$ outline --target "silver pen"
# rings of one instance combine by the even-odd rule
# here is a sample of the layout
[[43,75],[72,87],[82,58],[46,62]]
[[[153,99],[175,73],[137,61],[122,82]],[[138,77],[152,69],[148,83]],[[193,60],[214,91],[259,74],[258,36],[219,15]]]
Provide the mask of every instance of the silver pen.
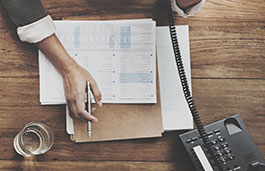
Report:
[[[87,112],[91,115],[91,96],[90,85],[88,81],[86,84],[86,108]],[[92,122],[88,121],[88,129],[87,127],[88,131],[88,137],[91,137],[92,130],[91,129],[91,123]]]

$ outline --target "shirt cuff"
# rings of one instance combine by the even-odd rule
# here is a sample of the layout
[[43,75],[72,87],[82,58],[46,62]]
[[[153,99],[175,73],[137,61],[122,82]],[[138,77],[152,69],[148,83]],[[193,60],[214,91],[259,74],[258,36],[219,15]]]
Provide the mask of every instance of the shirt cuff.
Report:
[[48,37],[54,33],[55,33],[56,28],[51,17],[52,16],[47,15],[47,16],[37,21],[27,25],[23,26],[17,28],[17,33],[21,41],[26,42],[33,43],[37,43]]

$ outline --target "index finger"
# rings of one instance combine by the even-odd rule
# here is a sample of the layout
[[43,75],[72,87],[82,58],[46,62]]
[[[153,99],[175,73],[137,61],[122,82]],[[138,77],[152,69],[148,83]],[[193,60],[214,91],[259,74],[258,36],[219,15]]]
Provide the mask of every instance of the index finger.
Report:
[[102,95],[96,82],[92,82],[90,83],[92,92],[94,96],[95,100],[99,107],[102,107]]

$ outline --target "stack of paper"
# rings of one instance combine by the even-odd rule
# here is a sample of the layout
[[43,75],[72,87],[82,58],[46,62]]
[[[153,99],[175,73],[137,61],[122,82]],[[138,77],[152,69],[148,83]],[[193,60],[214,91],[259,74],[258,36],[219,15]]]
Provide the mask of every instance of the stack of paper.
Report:
[[[183,94],[182,88],[178,73],[169,32],[168,26],[164,26],[162,27],[157,27],[157,47],[158,65],[160,84],[162,113],[164,130],[167,131],[173,130],[188,129],[193,129],[193,119]],[[189,33],[188,26],[176,26],[176,28],[180,50],[182,57],[185,70],[190,89],[191,87],[191,73],[190,62],[189,39]]]
[[[103,103],[134,104],[154,104],[161,101],[157,101],[158,96],[156,92],[156,76],[156,54],[158,58],[158,68],[160,80],[160,89],[163,124],[163,130],[193,129],[193,123],[191,115],[183,95],[180,82],[175,63],[168,27],[156,27],[155,22],[151,19],[141,19],[139,20],[92,21],[55,21],[57,29],[56,33],[62,43],[70,55],[84,68],[91,73],[97,82],[102,92],[103,98]],[[42,105],[51,104],[66,104],[65,100],[62,79],[60,75],[42,53],[39,51],[40,83],[40,101]],[[190,70],[189,40],[188,33],[188,26],[176,26],[178,35],[180,48],[189,83],[191,83]],[[74,134],[74,124],[67,107],[66,117],[67,131],[70,134]],[[157,54],[155,53],[157,47]]]
[[[103,96],[103,103],[156,103],[156,77],[155,28],[155,22],[150,19],[144,19],[142,20],[126,20],[104,21],[55,21],[57,29],[56,34],[68,52],[76,61],[80,65],[85,69],[92,74],[98,84]],[[40,100],[41,104],[66,104],[64,93],[62,78],[52,65],[41,52],[39,52],[40,80]]]
[[[171,42],[168,26],[161,27],[157,27],[156,31],[157,47],[158,67],[159,71],[160,85],[160,90],[162,111],[163,125],[164,131],[178,130],[189,129],[193,129],[193,120],[191,114],[184,98],[178,74]],[[189,33],[188,26],[176,26],[178,37],[179,44],[188,82],[191,89],[191,75],[190,62],[189,39]],[[74,126],[72,118],[69,115],[69,110],[66,105],[66,116],[67,134],[74,134]]]

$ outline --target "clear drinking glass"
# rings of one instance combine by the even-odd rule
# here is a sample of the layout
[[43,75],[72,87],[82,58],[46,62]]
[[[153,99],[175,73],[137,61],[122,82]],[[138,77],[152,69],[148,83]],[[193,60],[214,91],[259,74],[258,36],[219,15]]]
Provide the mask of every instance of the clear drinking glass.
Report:
[[23,156],[28,157],[45,153],[46,152],[52,147],[54,140],[54,136],[52,130],[47,126],[41,123],[30,122],[29,124],[28,124],[18,133],[14,139],[14,143],[13,143],[15,151],[18,153]]

